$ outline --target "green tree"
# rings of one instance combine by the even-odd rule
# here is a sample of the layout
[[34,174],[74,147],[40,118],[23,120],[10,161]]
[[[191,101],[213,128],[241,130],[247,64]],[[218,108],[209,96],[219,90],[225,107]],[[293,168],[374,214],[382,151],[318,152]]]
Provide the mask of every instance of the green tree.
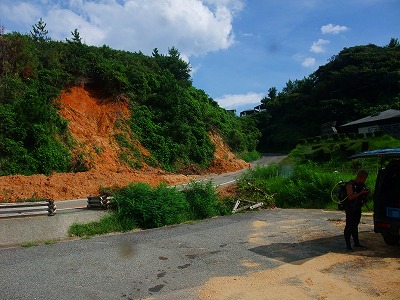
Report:
[[30,35],[33,40],[40,43],[45,43],[50,41],[51,40],[49,36],[48,38],[48,31],[46,28],[46,23],[40,18],[36,24],[32,26],[32,31],[30,31]]
[[77,43],[78,44],[82,44],[82,39],[80,35],[80,34],[77,29],[74,29],[74,31],[71,31],[72,36],[72,40],[66,39],[67,42]]
[[399,46],[400,46],[400,44],[397,38],[391,38],[391,39],[388,45],[386,46],[389,48],[395,48]]

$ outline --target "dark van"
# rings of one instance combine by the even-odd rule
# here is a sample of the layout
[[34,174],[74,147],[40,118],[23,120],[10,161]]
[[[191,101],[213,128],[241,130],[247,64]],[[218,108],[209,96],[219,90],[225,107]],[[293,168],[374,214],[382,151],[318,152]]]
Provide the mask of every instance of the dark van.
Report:
[[384,149],[368,151],[349,157],[352,159],[360,158],[381,157],[381,168],[379,169],[375,185],[375,189],[373,197],[374,203],[374,231],[377,233],[381,233],[386,244],[390,245],[394,245],[398,244],[400,235],[400,148],[395,148],[391,149]]

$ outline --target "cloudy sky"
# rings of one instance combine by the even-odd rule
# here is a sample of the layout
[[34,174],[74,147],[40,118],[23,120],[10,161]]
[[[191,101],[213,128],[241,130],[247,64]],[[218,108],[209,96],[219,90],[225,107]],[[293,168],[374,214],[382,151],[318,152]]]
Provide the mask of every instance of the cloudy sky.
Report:
[[303,79],[344,48],[358,45],[375,44],[379,46],[387,45],[392,37],[400,39],[400,0],[129,0],[0,0],[0,25],[4,26],[6,32],[28,33],[41,17],[46,24],[49,35],[53,40],[64,40],[71,37],[71,31],[77,28],[86,45],[107,45],[113,48],[136,52],[141,51],[149,56],[154,48],[165,54],[174,45],[191,64],[193,85],[203,90],[223,107],[239,111],[256,106],[272,86],[281,91],[288,80]]

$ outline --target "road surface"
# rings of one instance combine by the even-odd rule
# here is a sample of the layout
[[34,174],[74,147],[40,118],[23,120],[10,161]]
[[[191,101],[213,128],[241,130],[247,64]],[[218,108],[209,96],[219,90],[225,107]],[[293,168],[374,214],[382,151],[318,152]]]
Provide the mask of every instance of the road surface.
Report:
[[[85,223],[99,219],[107,212],[101,211],[86,210],[87,199],[76,199],[72,200],[56,201],[57,211],[56,215],[51,217],[41,216],[7,219],[0,219],[0,247],[6,247],[13,246],[24,243],[39,242],[54,240],[62,240],[68,237],[68,229],[74,223]],[[215,185],[222,185],[234,182],[241,175],[248,170],[244,169],[239,171],[220,175],[212,174],[202,177],[198,180],[208,180],[212,179]],[[252,167],[261,165],[265,165],[278,162],[287,156],[279,154],[264,154],[262,158],[253,163]],[[181,188],[185,185],[181,185],[177,188]]]
[[142,231],[132,232],[32,247],[0,249],[0,299],[160,299],[367,299],[396,299],[400,294],[400,277],[399,248],[386,246],[380,237],[372,232],[372,218],[368,216],[362,219],[360,239],[369,246],[369,250],[349,254],[344,252],[343,227],[343,212],[335,211],[283,209],[274,209],[214,218],[198,222]]
[[[239,171],[216,175],[217,174],[210,174],[205,176],[201,176],[199,180],[208,180],[212,179],[215,186],[219,186],[227,184],[232,183],[245,172],[248,170],[244,169]],[[85,208],[87,203],[87,199],[85,198],[83,199],[79,199],[59,201],[57,203],[57,211],[62,212],[73,209],[78,209]],[[276,154],[272,153],[268,154],[267,153],[262,155],[260,159],[250,164],[252,168],[256,166],[264,166],[275,163],[278,163],[284,159],[287,156],[283,154]],[[181,188],[185,186],[185,184],[181,185],[178,185],[177,188]]]

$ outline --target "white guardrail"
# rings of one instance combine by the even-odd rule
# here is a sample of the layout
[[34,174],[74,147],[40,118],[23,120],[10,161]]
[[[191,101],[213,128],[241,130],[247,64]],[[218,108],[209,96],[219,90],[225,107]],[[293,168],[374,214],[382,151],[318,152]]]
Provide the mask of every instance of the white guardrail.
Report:
[[56,212],[56,205],[54,204],[54,200],[48,199],[47,200],[32,202],[27,202],[5,203],[0,203],[0,218],[6,218],[28,216],[45,215],[50,216],[54,216]]

